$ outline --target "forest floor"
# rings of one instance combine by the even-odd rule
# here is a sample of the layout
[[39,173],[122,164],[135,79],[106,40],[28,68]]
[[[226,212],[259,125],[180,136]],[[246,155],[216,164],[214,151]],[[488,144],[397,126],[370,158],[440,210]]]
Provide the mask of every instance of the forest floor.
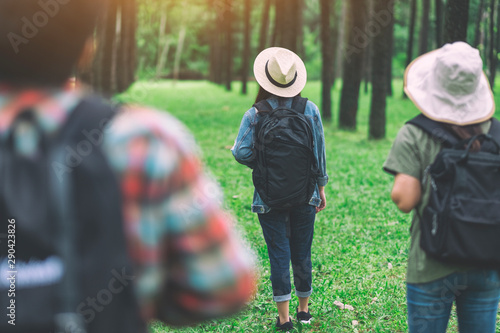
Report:
[[[298,332],[407,332],[406,315],[405,276],[409,242],[410,215],[400,213],[389,198],[393,178],[382,171],[382,166],[399,128],[418,111],[408,99],[402,99],[402,81],[394,81],[394,97],[388,98],[387,119],[387,140],[367,141],[370,95],[361,91],[357,131],[353,132],[338,130],[338,115],[334,111],[333,122],[324,122],[326,142],[327,170],[330,181],[326,188],[327,208],[317,215],[313,248],[313,292],[310,308],[314,318],[311,325],[294,324]],[[202,81],[173,82],[169,81],[148,82],[140,81],[118,99],[128,102],[135,102],[169,112],[184,122],[194,135],[203,152],[202,160],[223,188],[226,208],[235,216],[238,226],[257,258],[260,275],[257,295],[244,311],[233,317],[182,329],[173,329],[158,323],[151,323],[151,332],[272,332],[277,314],[272,298],[267,250],[256,215],[250,212],[253,191],[251,170],[237,163],[229,150],[233,144],[244,112],[252,105],[257,92],[256,83],[250,83],[248,95],[241,95],[239,83],[233,83],[233,92],[226,92],[224,88]],[[302,94],[320,106],[320,82],[309,82]],[[340,81],[336,83],[333,104],[338,110]],[[457,332],[456,318],[453,314],[448,332]],[[293,318],[297,301],[293,298],[290,307]]]

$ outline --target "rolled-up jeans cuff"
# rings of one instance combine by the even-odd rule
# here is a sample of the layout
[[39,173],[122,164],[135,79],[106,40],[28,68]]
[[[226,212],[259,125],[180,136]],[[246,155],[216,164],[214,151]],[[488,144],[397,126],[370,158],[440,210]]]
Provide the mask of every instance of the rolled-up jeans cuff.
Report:
[[296,296],[299,297],[303,298],[310,297],[311,293],[312,295],[313,289],[309,290],[311,291],[304,292],[296,290],[295,291]]
[[273,296],[273,301],[276,302],[283,302],[291,300],[291,294],[289,294],[285,295]]

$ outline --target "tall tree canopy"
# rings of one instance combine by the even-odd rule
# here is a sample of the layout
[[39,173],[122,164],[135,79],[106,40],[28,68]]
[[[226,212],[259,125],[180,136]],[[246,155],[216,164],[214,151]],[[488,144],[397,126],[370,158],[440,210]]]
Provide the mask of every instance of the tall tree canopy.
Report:
[[[358,103],[361,81],[365,79],[365,93],[371,93],[369,138],[384,137],[385,96],[391,96],[392,78],[401,79],[405,68],[416,56],[447,43],[460,40],[469,42],[481,51],[490,83],[494,88],[500,45],[500,0],[352,0],[348,1],[326,0],[188,0],[109,0],[96,32],[96,54],[94,64],[90,70],[79,73],[81,79],[90,83],[98,91],[110,96],[127,89],[136,78],[206,79],[231,89],[233,80],[241,80],[241,92],[248,93],[251,64],[256,54],[267,47],[282,46],[297,52],[307,65],[309,81],[322,79],[321,112],[326,120],[338,115],[338,127],[354,131],[357,127]],[[337,78],[341,78],[341,90],[338,97],[332,87]],[[333,115],[332,100],[338,100],[338,114]],[[386,20],[385,13],[391,13]]]

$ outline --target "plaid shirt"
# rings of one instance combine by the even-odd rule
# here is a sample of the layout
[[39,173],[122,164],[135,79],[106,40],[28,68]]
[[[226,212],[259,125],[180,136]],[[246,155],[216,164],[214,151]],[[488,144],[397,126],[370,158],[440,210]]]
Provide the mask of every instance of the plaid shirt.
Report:
[[[137,290],[143,314],[146,319],[154,318],[161,311],[163,320],[173,323],[183,323],[230,314],[241,307],[254,293],[256,277],[251,257],[232,227],[232,218],[221,209],[221,194],[217,185],[202,171],[194,140],[181,123],[169,114],[135,106],[128,106],[115,117],[106,133],[102,148],[120,179],[124,201],[123,208],[125,229],[130,255],[136,267],[137,280]],[[26,90],[16,93],[0,85],[0,137],[4,137],[16,116],[27,107],[34,109],[37,121],[45,132],[53,132],[59,128],[84,95],[82,90],[66,90],[46,91]],[[15,138],[16,148],[28,155],[36,140],[30,136],[30,130]],[[168,290],[168,294],[161,295],[161,288],[166,282],[175,287]],[[157,303],[168,305],[168,310],[154,308]]]

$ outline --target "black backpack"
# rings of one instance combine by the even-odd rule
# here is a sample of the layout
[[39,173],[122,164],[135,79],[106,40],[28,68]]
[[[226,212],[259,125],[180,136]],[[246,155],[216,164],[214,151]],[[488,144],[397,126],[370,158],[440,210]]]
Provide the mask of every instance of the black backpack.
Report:
[[273,109],[266,99],[254,105],[261,115],[256,125],[254,145],[257,163],[254,167],[252,176],[254,185],[261,198],[269,207],[277,209],[286,209],[309,202],[314,192],[317,183],[318,169],[314,152],[313,132],[310,124],[304,114],[308,99],[297,96],[293,100],[291,108],[285,107],[283,99],[279,98],[279,106]]
[[[93,96],[82,101],[71,114],[63,127],[52,136],[45,135],[39,128],[41,154],[33,158],[24,157],[14,151],[12,134],[0,148],[0,237],[0,269],[3,278],[0,282],[0,332],[41,332],[135,333],[145,331],[145,326],[139,316],[139,310],[132,286],[136,277],[127,254],[122,213],[122,201],[118,181],[100,147],[102,143],[106,123],[115,115],[116,109]],[[26,110],[16,119],[13,128],[25,121],[36,126],[33,112]]]
[[[425,252],[432,257],[443,262],[465,264],[479,267],[500,268],[500,132],[500,122],[492,117],[489,133],[475,136],[467,140],[460,140],[449,131],[447,127],[420,114],[408,123],[418,126],[438,140],[443,143],[444,147],[430,166],[426,170],[423,182],[431,181],[430,199],[421,217],[421,236],[420,245]],[[482,140],[481,151],[474,153],[470,151],[471,145],[476,140]]]

